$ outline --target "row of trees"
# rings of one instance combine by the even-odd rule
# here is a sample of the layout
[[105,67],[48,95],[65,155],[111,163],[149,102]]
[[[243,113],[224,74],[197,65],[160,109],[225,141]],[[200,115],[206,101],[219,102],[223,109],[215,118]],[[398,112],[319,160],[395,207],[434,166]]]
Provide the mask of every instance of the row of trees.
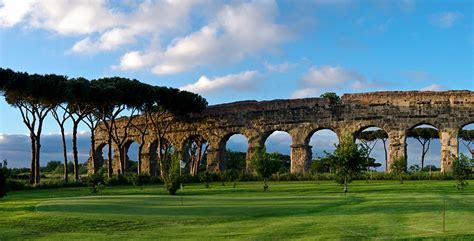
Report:
[[[430,147],[431,141],[439,138],[438,130],[428,127],[419,127],[410,129],[407,133],[407,138],[413,138],[419,142],[422,148],[420,162],[421,170],[425,169],[425,159]],[[361,143],[368,151],[368,157],[380,139],[383,143],[385,158],[385,162],[386,172],[388,167],[387,160],[387,144],[388,136],[386,132],[381,129],[376,130],[372,130],[360,132],[357,136]],[[474,148],[471,146],[474,142],[474,130],[460,130],[458,137],[461,143],[468,149],[471,154],[472,158],[474,158]]]
[[[126,164],[126,156],[125,143],[132,127],[141,133],[143,138],[148,132],[153,134],[157,141],[160,149],[166,146],[164,137],[173,118],[200,112],[207,107],[207,101],[202,97],[193,93],[172,88],[154,86],[142,83],[137,80],[118,77],[109,77],[91,80],[83,78],[69,78],[65,76],[52,74],[31,74],[0,68],[0,91],[10,105],[18,109],[22,117],[23,122],[30,132],[31,148],[31,163],[30,184],[36,184],[40,183],[40,169],[41,135],[45,118],[51,114],[58,124],[62,138],[64,165],[64,180],[68,182],[67,159],[67,146],[65,136],[65,122],[70,119],[72,123],[72,146],[75,180],[79,180],[78,163],[77,138],[78,125],[82,122],[88,126],[91,134],[91,151],[95,146],[95,131],[99,126],[108,132],[108,176],[112,176],[112,143],[118,146],[121,172],[125,172]],[[158,151],[162,175],[166,170],[165,156],[162,151]],[[133,123],[139,114],[144,116],[146,125],[140,125]],[[124,121],[117,121],[123,116],[129,117]],[[93,154],[93,163],[98,163]],[[120,126],[122,131],[118,132]]]

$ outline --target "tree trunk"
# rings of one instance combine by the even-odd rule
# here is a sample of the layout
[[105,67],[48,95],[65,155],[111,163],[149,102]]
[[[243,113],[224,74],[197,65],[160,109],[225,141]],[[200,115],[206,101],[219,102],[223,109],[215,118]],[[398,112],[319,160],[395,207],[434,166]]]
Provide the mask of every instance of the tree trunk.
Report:
[[35,163],[35,185],[38,185],[40,182],[41,177],[40,176],[40,149],[41,151],[40,136],[41,135],[40,132],[38,136],[37,134],[36,140]]
[[141,154],[143,149],[144,143],[143,145],[144,141],[141,142],[143,143],[139,145],[138,151],[137,166],[137,174],[141,174],[141,166],[142,160],[141,162],[142,156]]
[[78,121],[74,121],[73,124],[72,143],[73,155],[74,177],[76,181],[78,181],[80,180],[79,175],[78,158],[77,141],[77,135]]
[[382,139],[384,147],[385,161],[385,172],[388,172],[388,156],[386,144],[386,140],[384,139]]
[[31,185],[35,183],[36,177],[35,166],[36,168],[36,141],[33,133],[30,133],[31,145],[31,162],[30,179],[30,183]]
[[95,142],[95,137],[94,132],[95,131],[91,130],[91,146],[92,156],[92,160],[90,160],[94,163],[92,163],[94,167],[94,173],[98,170],[97,163],[98,165],[96,157]]
[[108,178],[111,178],[113,173],[112,164],[112,142],[111,135],[109,135],[108,142],[108,161],[107,159],[108,165]]
[[120,168],[122,175],[125,175],[126,173],[126,164],[127,160],[125,152],[125,147],[119,146],[119,156]]
[[68,182],[68,178],[67,161],[68,163],[67,156],[67,149],[65,135],[64,127],[62,126],[60,126],[62,141],[63,151],[64,169],[63,167],[64,178],[64,182]]
[[348,191],[348,186],[347,179],[348,178],[344,177],[344,185],[343,183],[344,188],[343,186],[344,196]]

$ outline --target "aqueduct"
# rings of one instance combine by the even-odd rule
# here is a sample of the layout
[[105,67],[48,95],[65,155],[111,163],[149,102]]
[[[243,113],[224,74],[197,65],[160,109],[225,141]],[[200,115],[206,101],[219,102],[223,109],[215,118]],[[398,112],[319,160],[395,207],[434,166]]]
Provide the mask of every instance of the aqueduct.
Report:
[[[248,138],[247,167],[257,146],[263,146],[267,137],[275,131],[284,131],[290,134],[292,139],[291,150],[291,173],[302,173],[308,170],[312,156],[309,140],[314,132],[323,129],[333,130],[340,138],[345,135],[353,135],[368,127],[377,127],[386,131],[389,139],[388,154],[388,164],[392,163],[395,159],[406,156],[406,134],[409,129],[422,124],[430,124],[439,130],[441,149],[441,171],[448,171],[451,167],[453,159],[458,156],[458,132],[464,126],[474,123],[474,92],[468,91],[424,92],[412,91],[398,91],[394,92],[379,92],[355,94],[345,94],[340,102],[332,103],[327,99],[320,98],[262,101],[246,101],[210,106],[200,114],[173,121],[165,137],[172,144],[178,153],[182,153],[186,142],[192,136],[200,136],[208,141],[207,171],[218,171],[223,165],[226,141],[234,134],[241,134]],[[139,132],[131,130],[128,137],[130,142],[142,143],[144,147],[139,154],[142,161],[140,169],[145,173],[156,176],[156,142],[151,134],[147,134],[144,143],[141,142]],[[95,137],[96,147],[90,153],[100,159],[102,154],[102,148],[107,142],[107,132],[98,127]],[[116,174],[120,171],[120,166],[117,147],[113,145],[114,149],[113,169]],[[96,170],[102,163],[89,161],[89,172]],[[133,120],[145,126],[142,116]]]

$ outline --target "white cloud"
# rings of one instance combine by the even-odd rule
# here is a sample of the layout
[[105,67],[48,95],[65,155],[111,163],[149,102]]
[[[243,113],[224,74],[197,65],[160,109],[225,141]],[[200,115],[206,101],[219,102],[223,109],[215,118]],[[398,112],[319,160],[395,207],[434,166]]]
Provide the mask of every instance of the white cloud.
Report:
[[32,0],[21,0],[23,1],[15,0],[1,0],[0,5],[1,6],[0,11],[0,27],[11,27],[22,21],[25,15],[29,13],[32,9],[34,1]]
[[[29,0],[2,0],[0,11],[0,27],[11,27],[22,22],[28,27],[48,30],[63,35],[86,35],[86,37],[79,41],[70,50],[75,53],[91,53],[114,50],[123,45],[133,43],[138,36],[158,35],[163,32],[177,32],[173,29],[182,29],[186,27],[191,7],[200,1],[187,1],[183,2],[173,1],[144,1],[139,4],[135,4],[130,12],[122,12],[108,6],[108,1],[104,0]],[[99,33],[97,39],[92,37]]]
[[151,50],[153,56],[149,58],[147,65],[152,66],[152,72],[158,75],[172,74],[185,71],[200,66],[227,63],[238,61],[247,56],[266,50],[270,50],[280,43],[290,38],[290,32],[285,26],[275,23],[275,19],[277,15],[278,11],[276,3],[272,1],[252,1],[254,2],[243,3],[235,5],[226,5],[220,8],[215,16],[208,16],[212,20],[198,30],[182,37],[175,38],[167,47],[162,50],[156,49]]
[[292,93],[291,98],[298,98],[313,97],[319,95],[320,93],[338,88],[348,88],[358,90],[373,88],[378,86],[376,83],[370,82],[361,74],[355,71],[346,69],[342,67],[325,65],[320,67],[311,67],[301,78],[299,82],[299,88]]
[[292,93],[291,97],[289,98],[300,98],[315,97],[319,96],[321,93],[319,89],[315,88],[301,88],[303,89],[298,89]]
[[284,63],[276,64],[264,63],[265,68],[270,72],[286,73],[287,72],[291,69],[292,69],[298,66],[299,65],[295,63],[285,62]]
[[228,75],[211,79],[205,76],[201,76],[197,82],[181,87],[180,89],[202,94],[205,93],[211,93],[225,89],[238,90],[246,90],[255,88],[257,84],[256,79],[259,75],[257,71],[246,71],[236,74]]
[[359,82],[366,82],[365,77],[355,71],[351,71],[338,66],[330,66],[326,65],[319,68],[315,67],[311,67],[307,73],[303,75],[301,79],[304,84],[319,87],[335,87],[347,84],[347,83],[352,81]]
[[434,84],[427,86],[421,89],[421,91],[444,91],[448,90],[447,87],[446,87],[442,85],[437,84]]
[[50,30],[62,35],[72,35],[89,34],[102,31],[115,25],[121,20],[121,14],[114,12],[106,7],[106,0],[83,0],[79,1],[73,0],[42,0],[35,2],[33,9],[27,17],[27,24],[32,27]]
[[82,40],[78,42],[71,48],[72,52],[84,54],[87,53],[95,53],[99,51],[107,50],[114,50],[124,45],[132,43],[135,41],[135,34],[132,30],[117,28],[115,28],[105,32],[95,43],[88,36]]
[[[112,67],[123,70],[146,68],[158,75],[179,73],[203,65],[232,63],[263,51],[274,51],[277,45],[291,38],[291,31],[287,26],[277,23],[278,7],[275,1],[224,2],[202,1],[160,1],[124,2],[113,5],[106,0],[1,0],[2,4],[0,10],[0,27],[12,27],[21,23],[23,27],[47,30],[60,35],[79,37],[68,52],[76,54],[94,54],[101,51],[113,51],[134,43],[139,39],[149,43],[146,49],[134,49],[122,55],[118,64]],[[191,23],[190,18],[197,19]],[[159,47],[163,44],[164,48]]]
[[441,28],[449,28],[453,26],[456,22],[461,20],[464,16],[462,13],[456,12],[442,12],[444,13],[440,13],[432,15],[430,20],[432,24]]

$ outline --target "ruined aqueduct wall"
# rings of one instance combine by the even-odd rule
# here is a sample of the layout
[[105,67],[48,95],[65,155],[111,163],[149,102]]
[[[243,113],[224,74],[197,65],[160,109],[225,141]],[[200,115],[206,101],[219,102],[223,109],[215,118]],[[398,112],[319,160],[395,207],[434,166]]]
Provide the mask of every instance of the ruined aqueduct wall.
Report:
[[[467,124],[474,123],[474,91],[456,91],[438,92],[398,91],[396,92],[380,92],[356,94],[345,94],[339,103],[330,103],[327,99],[317,98],[296,99],[292,100],[252,101],[246,101],[210,106],[200,114],[173,122],[165,139],[171,142],[176,150],[182,152],[186,142],[192,135],[199,135],[205,138],[210,144],[207,157],[207,167],[209,171],[215,171],[222,167],[222,162],[225,158],[225,145],[230,136],[234,134],[241,134],[247,137],[248,142],[247,160],[251,160],[255,147],[264,145],[266,138],[275,131],[284,131],[290,134],[292,138],[291,153],[291,173],[301,173],[308,170],[311,159],[311,148],[309,141],[313,133],[318,130],[327,129],[333,130],[340,138],[345,135],[354,135],[358,132],[368,127],[379,127],[386,131],[389,137],[388,160],[390,165],[396,158],[406,156],[406,134],[408,130],[421,124],[430,124],[439,129],[441,148],[441,167],[443,172],[450,169],[453,160],[458,154],[458,141],[457,136],[460,129]],[[147,135],[141,155],[142,159],[141,170],[152,175],[156,174],[156,160],[154,156],[152,146],[155,141],[151,135]],[[99,128],[96,134],[96,148],[91,154],[100,155],[102,147],[107,143],[107,133]],[[129,136],[130,141],[140,143],[139,133],[132,130]],[[118,172],[118,150],[114,150],[114,172]],[[143,124],[143,118],[136,118],[137,122]],[[94,171],[94,164],[90,162],[90,171]]]

